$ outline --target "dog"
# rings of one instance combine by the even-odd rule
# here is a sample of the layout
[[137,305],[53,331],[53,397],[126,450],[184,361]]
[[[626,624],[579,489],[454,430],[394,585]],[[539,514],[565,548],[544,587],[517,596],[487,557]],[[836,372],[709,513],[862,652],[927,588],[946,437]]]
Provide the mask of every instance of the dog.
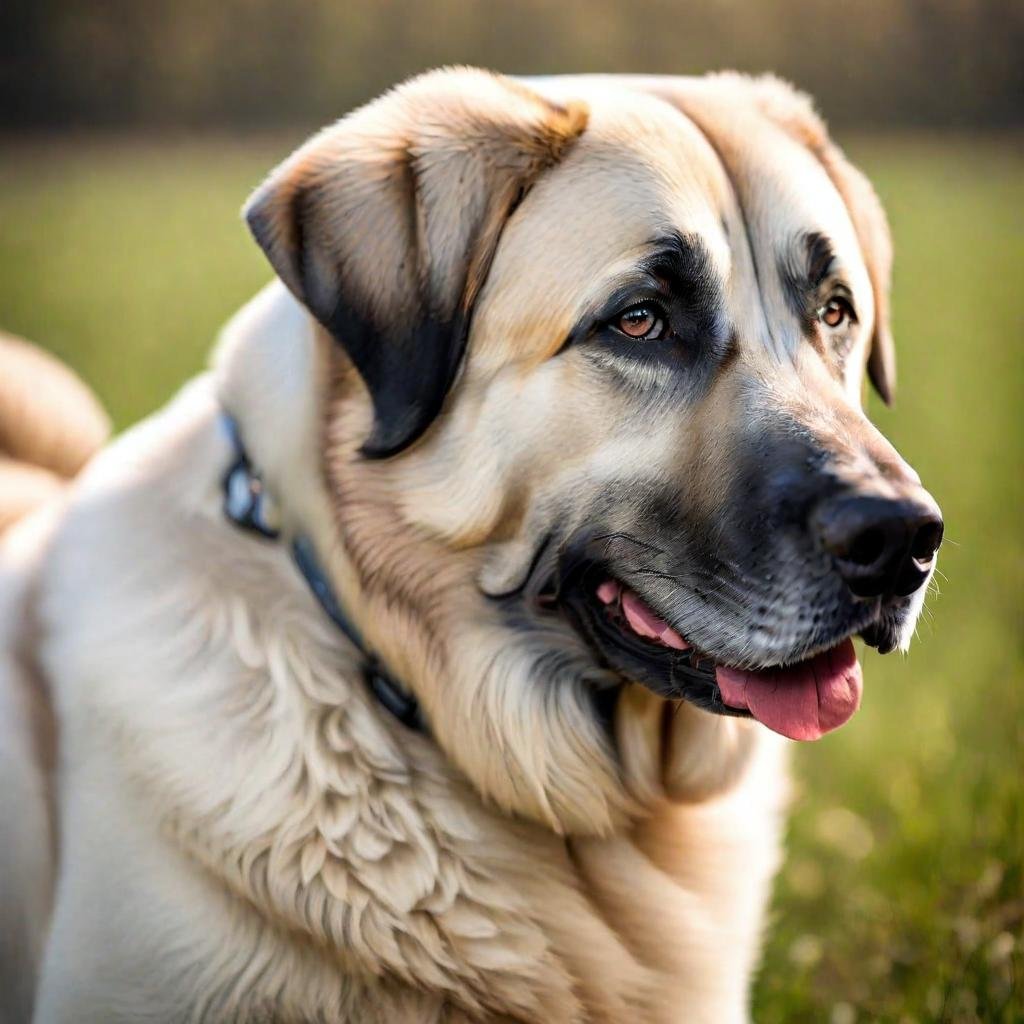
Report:
[[832,142],[807,98],[775,78],[591,76],[521,80],[455,67],[416,77],[314,136],[271,173],[243,213],[277,277],[224,330],[212,366],[160,412],[107,446],[61,494],[7,530],[3,552],[5,763],[21,784],[6,793],[0,858],[5,934],[23,972],[11,1018],[55,1022],[726,1022],[747,1020],[767,896],[780,856],[787,740],[814,740],[853,716],[863,687],[853,636],[884,652],[908,647],[942,538],[941,512],[916,475],[862,412],[865,376],[888,402],[895,384],[888,320],[889,232],[875,192]]

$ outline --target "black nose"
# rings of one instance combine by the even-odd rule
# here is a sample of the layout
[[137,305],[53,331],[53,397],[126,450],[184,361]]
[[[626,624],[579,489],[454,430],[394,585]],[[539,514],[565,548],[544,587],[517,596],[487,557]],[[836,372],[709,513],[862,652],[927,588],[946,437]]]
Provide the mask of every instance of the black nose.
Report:
[[943,521],[938,508],[928,496],[912,499],[895,499],[876,496],[848,495],[830,501],[817,515],[817,527],[824,547],[832,555],[836,568],[854,594],[860,597],[906,596],[917,590],[927,578],[943,535]]

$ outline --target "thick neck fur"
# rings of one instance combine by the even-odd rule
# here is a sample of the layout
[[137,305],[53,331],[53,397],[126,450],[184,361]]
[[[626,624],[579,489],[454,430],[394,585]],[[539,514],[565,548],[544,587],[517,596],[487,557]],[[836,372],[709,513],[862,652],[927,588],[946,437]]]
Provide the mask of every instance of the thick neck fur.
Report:
[[[752,772],[726,798],[689,805],[660,800],[607,835],[571,838],[507,814],[483,800],[431,738],[408,732],[386,716],[365,691],[357,655],[317,609],[278,546],[248,557],[246,600],[223,598],[223,634],[235,668],[213,667],[221,685],[194,688],[197,715],[240,700],[231,733],[217,740],[257,769],[236,773],[237,792],[191,800],[185,786],[171,825],[175,838],[251,908],[264,928],[319,967],[300,995],[288,979],[280,979],[280,1009],[305,1002],[315,1020],[346,1004],[358,1020],[670,1021],[743,1019],[746,977],[756,945],[762,896],[774,864],[776,794]],[[339,545],[318,459],[331,356],[301,308],[276,284],[260,295],[228,328],[214,368],[219,401],[239,420],[248,451],[270,487],[282,495],[289,529],[310,533],[346,601],[354,596],[354,569]],[[625,699],[646,710],[654,699],[635,689]]]

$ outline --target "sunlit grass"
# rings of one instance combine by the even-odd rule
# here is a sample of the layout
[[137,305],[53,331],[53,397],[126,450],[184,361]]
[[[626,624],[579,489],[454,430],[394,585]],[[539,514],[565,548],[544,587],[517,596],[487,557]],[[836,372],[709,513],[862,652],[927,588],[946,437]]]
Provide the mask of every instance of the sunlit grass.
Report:
[[[897,244],[895,331],[899,346],[900,384],[896,409],[873,407],[876,418],[944,505],[948,540],[941,557],[942,576],[909,658],[867,655],[864,709],[847,728],[794,754],[797,777],[787,860],[778,887],[754,1011],[757,1021],[1008,1021],[1021,1019],[1024,833],[1024,704],[1022,472],[1024,468],[1024,321],[1019,279],[1024,262],[1024,158],[1010,142],[902,138],[862,140],[850,148],[875,181],[891,213]],[[44,344],[72,363],[98,391],[121,428],[153,409],[203,364],[216,329],[269,275],[236,214],[247,192],[302,133],[293,138],[242,143],[221,140],[8,145],[0,161],[0,325]]]

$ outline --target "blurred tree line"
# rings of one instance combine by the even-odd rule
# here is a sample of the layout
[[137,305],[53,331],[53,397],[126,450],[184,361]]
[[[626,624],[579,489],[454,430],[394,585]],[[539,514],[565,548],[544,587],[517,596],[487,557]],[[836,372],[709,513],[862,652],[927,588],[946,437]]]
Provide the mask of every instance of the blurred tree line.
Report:
[[503,0],[99,0],[0,0],[0,127],[7,129],[83,126],[267,127],[295,122],[311,125],[331,119],[415,71],[445,63],[472,63],[518,73],[603,70],[690,73],[725,67],[751,71],[774,70],[814,94],[827,117],[841,124],[1002,127],[1021,124],[1024,93],[1024,0]]

